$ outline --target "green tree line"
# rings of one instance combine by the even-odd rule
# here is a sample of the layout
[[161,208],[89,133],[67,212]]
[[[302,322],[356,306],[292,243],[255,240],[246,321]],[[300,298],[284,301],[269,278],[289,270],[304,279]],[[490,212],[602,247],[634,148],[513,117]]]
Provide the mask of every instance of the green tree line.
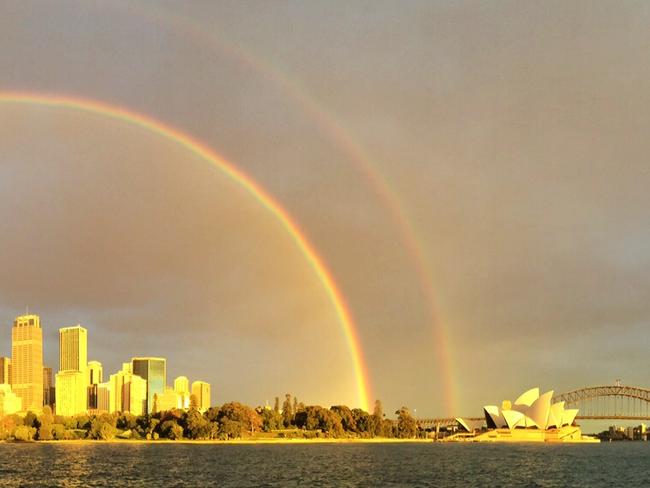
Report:
[[84,439],[109,440],[117,438],[155,440],[159,439],[228,440],[260,435],[281,437],[324,438],[371,438],[375,437],[410,438],[422,435],[408,409],[404,407],[395,412],[398,418],[394,421],[386,418],[380,401],[376,401],[372,414],[358,408],[352,409],[341,404],[327,408],[315,405],[306,406],[287,393],[281,409],[278,397],[273,408],[263,407],[252,408],[238,402],[230,402],[218,407],[213,407],[202,413],[193,405],[187,410],[176,409],[137,417],[128,413],[119,413],[65,417],[54,415],[49,407],[45,407],[39,416],[29,411],[24,417],[14,414],[0,418],[0,440],[28,441],[35,440],[61,440]]

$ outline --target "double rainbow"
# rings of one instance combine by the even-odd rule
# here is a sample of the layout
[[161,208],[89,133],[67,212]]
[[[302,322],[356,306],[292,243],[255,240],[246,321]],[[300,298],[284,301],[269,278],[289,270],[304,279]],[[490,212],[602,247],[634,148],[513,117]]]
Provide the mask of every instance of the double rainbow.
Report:
[[0,92],[0,104],[16,104],[57,107],[97,114],[141,128],[180,145],[195,155],[218,168],[222,173],[244,189],[275,217],[294,242],[316,274],[336,312],[352,358],[356,380],[358,405],[365,410],[369,409],[370,380],[361,347],[358,332],[350,310],[330,271],[299,225],[279,203],[248,175],[204,144],[181,131],[155,119],[128,109],[98,101],[82,98],[39,93],[21,92]]

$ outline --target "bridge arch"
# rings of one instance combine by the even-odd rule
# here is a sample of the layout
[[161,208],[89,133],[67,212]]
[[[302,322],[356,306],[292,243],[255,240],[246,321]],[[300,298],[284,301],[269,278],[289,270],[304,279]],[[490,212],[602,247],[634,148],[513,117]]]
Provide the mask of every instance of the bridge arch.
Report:
[[650,389],[617,384],[587,387],[555,395],[552,402],[564,401],[566,407],[580,409],[577,419],[619,419],[650,420]]

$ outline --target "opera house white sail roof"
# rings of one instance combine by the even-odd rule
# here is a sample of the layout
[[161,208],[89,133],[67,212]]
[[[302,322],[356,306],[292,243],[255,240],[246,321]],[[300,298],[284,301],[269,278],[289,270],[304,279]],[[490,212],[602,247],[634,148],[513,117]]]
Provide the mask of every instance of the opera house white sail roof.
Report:
[[[511,429],[520,428],[530,428],[544,430],[572,425],[579,409],[564,409],[564,402],[551,403],[553,395],[552,390],[540,395],[539,388],[532,388],[521,395],[512,403],[507,400],[503,402],[501,407],[490,405],[484,407],[485,422],[488,428],[496,429],[505,428]],[[460,425],[470,432],[478,428],[477,423],[461,419],[457,419]]]

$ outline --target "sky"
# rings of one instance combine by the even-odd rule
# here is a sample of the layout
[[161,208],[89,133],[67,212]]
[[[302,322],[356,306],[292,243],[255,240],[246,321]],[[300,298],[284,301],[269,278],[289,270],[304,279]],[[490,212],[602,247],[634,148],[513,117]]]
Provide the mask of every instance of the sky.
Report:
[[[333,276],[354,318],[369,377],[371,401],[380,398],[389,413],[406,404],[419,416],[480,415],[482,405],[498,403],[534,386],[559,392],[621,380],[624,385],[650,386],[646,375],[650,337],[650,229],[650,178],[648,130],[650,125],[649,5],[639,2],[483,2],[118,1],[70,0],[39,2],[9,0],[0,5],[0,90],[80,97],[122,107],[170,125],[206,145],[256,181],[297,222]],[[126,122],[69,108],[0,103],[0,324],[0,354],[9,355],[11,321],[27,307],[43,319],[46,364],[57,367],[57,328],[80,323],[89,330],[89,358],[101,360],[108,374],[137,354],[168,357],[168,384],[179,374],[211,382],[214,403],[238,400],[257,406],[290,392],[308,404],[359,406],[353,360],[340,321],[321,281],[279,221],[239,184],[177,143]]]

